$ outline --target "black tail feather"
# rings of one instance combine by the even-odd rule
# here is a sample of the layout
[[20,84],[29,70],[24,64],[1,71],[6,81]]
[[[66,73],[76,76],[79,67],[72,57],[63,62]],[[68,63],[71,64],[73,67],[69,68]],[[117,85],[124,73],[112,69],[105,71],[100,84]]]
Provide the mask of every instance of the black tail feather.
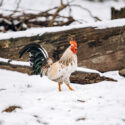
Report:
[[19,53],[19,57],[20,59],[25,52],[30,52],[30,50],[32,50],[36,48],[40,48],[42,47],[38,44],[33,43],[26,45]]
[[34,43],[33,43],[26,45],[19,53],[19,58],[21,58],[25,52],[29,52],[30,54],[30,60],[32,68],[34,72],[34,74],[40,74],[42,66],[46,64],[46,61],[48,57],[48,55],[45,49],[40,46],[41,45]]

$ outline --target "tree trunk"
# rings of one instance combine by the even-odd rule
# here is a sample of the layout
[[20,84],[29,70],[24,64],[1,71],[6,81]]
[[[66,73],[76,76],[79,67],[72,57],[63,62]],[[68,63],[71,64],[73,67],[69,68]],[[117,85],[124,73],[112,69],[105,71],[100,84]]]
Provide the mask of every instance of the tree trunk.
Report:
[[69,45],[69,40],[74,39],[78,42],[78,66],[85,67],[98,70],[99,71],[103,72],[113,70],[119,70],[125,68],[125,26],[121,27],[118,27],[102,29],[99,29],[92,27],[81,28],[68,30],[59,32],[47,33],[40,35],[29,37],[18,38],[5,40],[0,40],[0,57],[18,60],[21,60],[28,61],[28,58],[26,54],[22,59],[17,58],[19,57],[19,52],[26,44],[31,43],[37,43],[42,45],[48,52],[50,57],[52,57],[55,61],[59,59],[62,54]]

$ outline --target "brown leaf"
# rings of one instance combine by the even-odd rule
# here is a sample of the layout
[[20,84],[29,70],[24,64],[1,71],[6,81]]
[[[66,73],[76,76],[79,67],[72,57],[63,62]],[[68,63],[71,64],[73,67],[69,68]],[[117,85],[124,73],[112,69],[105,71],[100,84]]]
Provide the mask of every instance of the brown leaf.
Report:
[[19,109],[23,109],[19,106],[9,106],[9,107],[3,110],[2,112],[12,112],[18,108]]

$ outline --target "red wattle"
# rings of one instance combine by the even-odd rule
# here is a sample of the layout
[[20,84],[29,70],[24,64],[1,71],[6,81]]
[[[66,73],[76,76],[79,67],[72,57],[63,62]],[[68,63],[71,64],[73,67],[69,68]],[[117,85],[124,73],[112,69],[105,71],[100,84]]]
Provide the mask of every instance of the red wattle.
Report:
[[73,47],[71,47],[71,51],[75,54],[77,53],[77,49]]

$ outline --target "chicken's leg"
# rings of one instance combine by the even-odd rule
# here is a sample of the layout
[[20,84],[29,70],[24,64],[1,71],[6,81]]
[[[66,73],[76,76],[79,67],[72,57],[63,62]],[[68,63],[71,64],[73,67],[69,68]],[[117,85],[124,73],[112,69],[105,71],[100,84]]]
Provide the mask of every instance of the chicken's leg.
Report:
[[75,90],[69,85],[69,84],[65,82],[65,83],[70,90],[73,91]]
[[58,83],[58,88],[60,92],[61,90],[61,83]]

